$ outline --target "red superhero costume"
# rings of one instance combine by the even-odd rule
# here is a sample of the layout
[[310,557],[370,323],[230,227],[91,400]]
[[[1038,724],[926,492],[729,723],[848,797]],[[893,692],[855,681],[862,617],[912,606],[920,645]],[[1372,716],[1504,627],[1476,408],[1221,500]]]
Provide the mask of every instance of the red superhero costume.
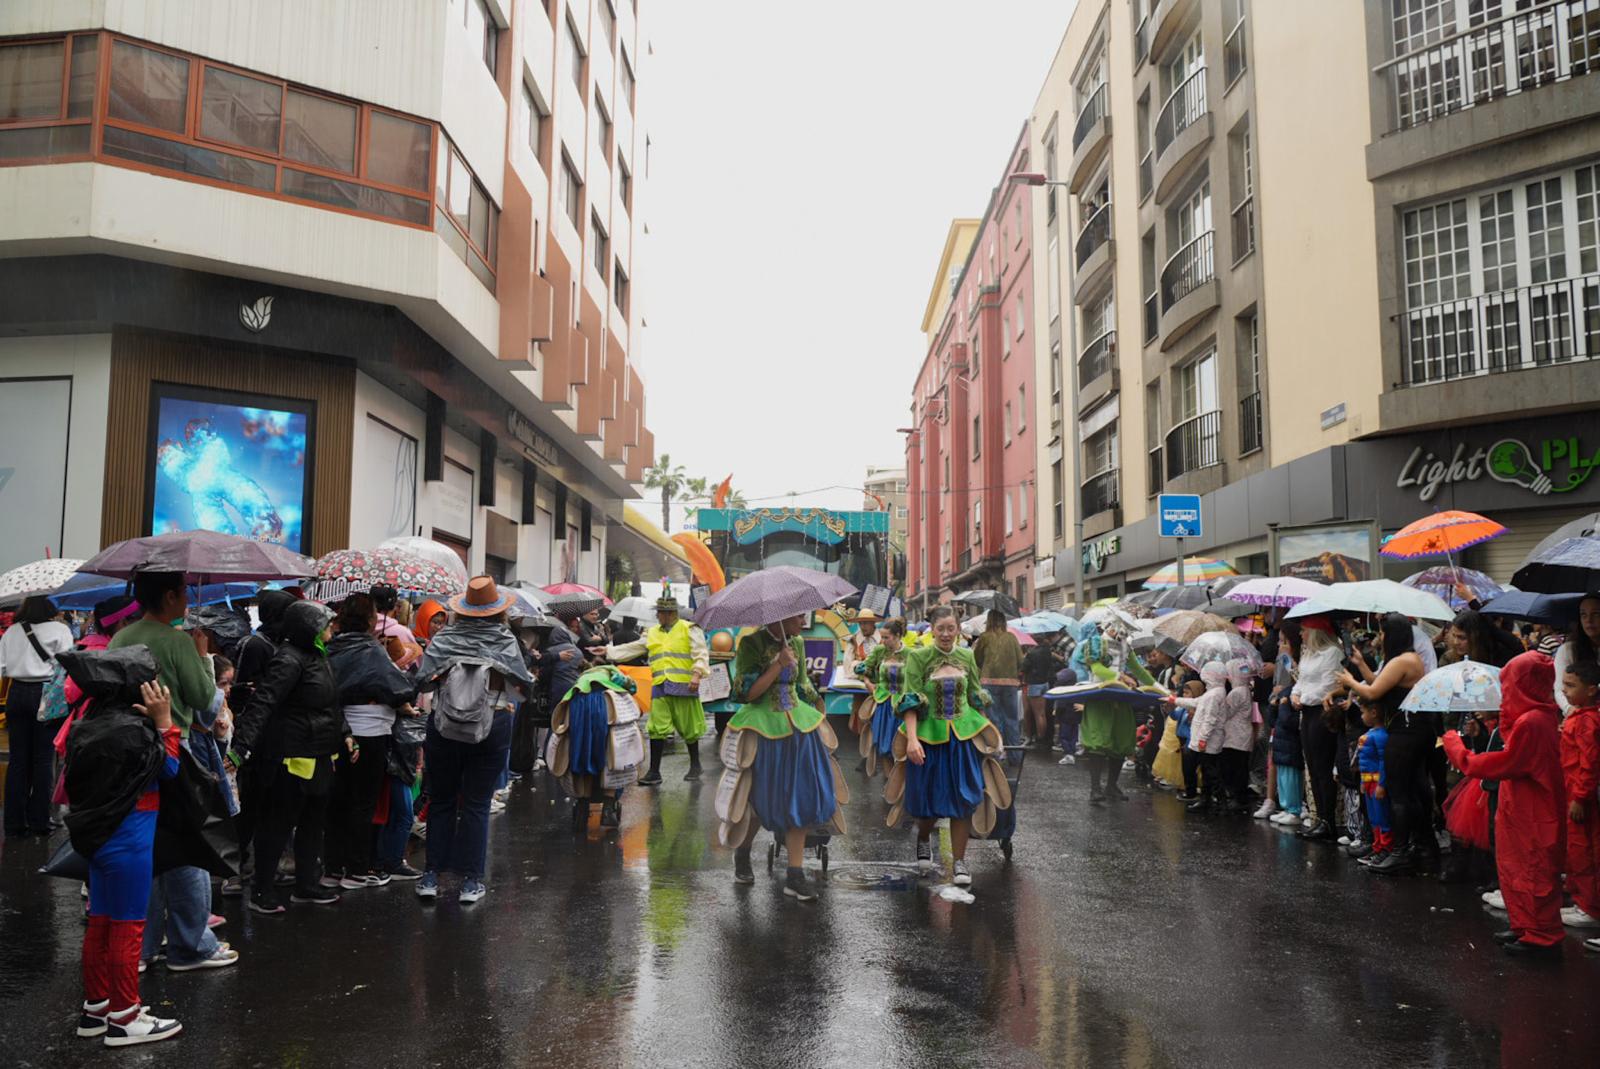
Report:
[[1501,782],[1496,823],[1497,868],[1510,926],[1524,943],[1542,946],[1558,944],[1564,937],[1560,875],[1563,863],[1566,800],[1559,754],[1559,711],[1554,702],[1554,662],[1545,654],[1530,651],[1512,659],[1500,674],[1502,697],[1500,729],[1506,748],[1501,751],[1472,755],[1456,731],[1445,734],[1444,747],[1451,764],[1468,776]]
[[1578,907],[1591,917],[1600,917],[1600,826],[1600,800],[1596,793],[1600,788],[1600,708],[1573,708],[1561,728],[1560,757],[1565,784],[1565,802],[1579,804],[1583,809],[1583,822],[1566,820],[1566,868],[1568,889]]

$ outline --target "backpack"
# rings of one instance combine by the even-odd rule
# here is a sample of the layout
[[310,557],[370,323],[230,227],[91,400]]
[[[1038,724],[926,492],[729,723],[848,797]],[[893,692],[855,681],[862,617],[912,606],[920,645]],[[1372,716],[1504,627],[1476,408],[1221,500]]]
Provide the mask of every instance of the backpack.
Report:
[[487,738],[493,725],[494,709],[491,675],[494,670],[491,662],[474,659],[463,659],[452,666],[444,676],[435,694],[433,710],[435,728],[443,738],[467,744],[476,744]]

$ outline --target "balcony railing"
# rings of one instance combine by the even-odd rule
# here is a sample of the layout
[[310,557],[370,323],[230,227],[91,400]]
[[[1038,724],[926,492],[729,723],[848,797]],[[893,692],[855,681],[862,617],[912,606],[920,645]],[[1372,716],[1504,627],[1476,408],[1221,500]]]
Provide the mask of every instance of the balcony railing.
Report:
[[972,549],[965,549],[960,552],[957,558],[957,573],[967,571],[972,565]]
[[1147,150],[1139,161],[1138,170],[1138,195],[1141,203],[1149,196],[1153,183],[1153,150]]
[[1163,462],[1163,448],[1159,445],[1148,451],[1147,484],[1148,488],[1148,495],[1153,497],[1161,492],[1165,485],[1166,480]]
[[1078,113],[1073,136],[1073,149],[1076,150],[1088,136],[1096,123],[1107,114],[1107,86],[1103,82],[1091,92]]
[[1600,275],[1587,275],[1409,310],[1396,317],[1400,331],[1403,385],[1424,385],[1477,376],[1600,358]]
[[1149,16],[1145,15],[1140,20],[1133,34],[1134,57],[1136,67],[1147,58],[1149,49]]
[[1143,328],[1143,342],[1147,345],[1154,341],[1157,337],[1159,325],[1159,302],[1157,293],[1153,292],[1145,298],[1144,305]]
[[1405,53],[1377,67],[1375,72],[1388,79],[1394,110],[1394,130],[1410,128],[1451,113],[1548,84],[1595,72],[1600,66],[1600,9],[1589,0],[1551,0],[1452,34]]
[[1108,330],[1092,341],[1083,351],[1078,360],[1078,381],[1080,391],[1088,383],[1110,372],[1115,363],[1116,341],[1114,330]]
[[1202,65],[1194,70],[1188,77],[1173,90],[1160,109],[1155,130],[1155,153],[1160,157],[1181,132],[1207,113],[1206,84],[1206,67]]
[[1075,265],[1080,270],[1093,254],[1111,239],[1111,206],[1109,202],[1100,207],[1083,225],[1075,245]]
[[1232,246],[1233,262],[1237,263],[1254,251],[1256,243],[1253,194],[1249,194],[1232,210]]
[[1261,392],[1257,391],[1242,398],[1240,404],[1240,456],[1248,455],[1263,448],[1263,417]]
[[1165,438],[1167,480],[1176,479],[1187,472],[1215,465],[1220,462],[1221,410],[1211,410],[1186,420],[1171,429]]
[[1161,308],[1164,313],[1189,293],[1215,278],[1214,231],[1206,231],[1179,249],[1168,261],[1161,274]]
[[1087,517],[1119,507],[1120,501],[1119,493],[1120,473],[1119,469],[1114,468],[1094,476],[1082,485],[1080,495],[1081,515]]
[[1247,66],[1245,24],[1245,20],[1242,15],[1225,40],[1224,49],[1225,86],[1231,86],[1244,72]]

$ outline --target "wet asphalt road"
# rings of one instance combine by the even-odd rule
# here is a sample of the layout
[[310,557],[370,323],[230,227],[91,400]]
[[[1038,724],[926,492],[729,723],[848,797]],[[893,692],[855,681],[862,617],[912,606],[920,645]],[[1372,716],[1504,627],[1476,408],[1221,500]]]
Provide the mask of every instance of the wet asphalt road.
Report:
[[715,845],[714,782],[683,784],[684,758],[673,757],[665,789],[629,791],[620,833],[574,836],[552,781],[518,786],[508,813],[493,818],[488,898],[474,906],[419,904],[408,884],[351,893],[335,908],[293,907],[288,917],[257,918],[236,899],[218,899],[241,962],[232,969],[177,975],[158,968],[144,977],[144,999],[184,1021],[185,1034],[172,1042],[117,1052],[74,1037],[82,908],[76,885],[34,874],[48,847],[35,839],[6,844],[0,860],[0,1065],[343,1066],[775,1067],[1032,1066],[1595,1066],[1600,1060],[1600,959],[1569,938],[1562,962],[1542,965],[1506,960],[1487,938],[1497,926],[1468,888],[1372,877],[1328,846],[1305,844],[1257,820],[1187,815],[1172,796],[1139,790],[1109,811],[1088,808],[1085,772],[1033,759],[1022,776],[1015,861],[1005,864],[995,843],[973,843],[974,905],[939,900],[926,882],[889,890],[856,886],[911,856],[909,834],[884,829],[881,797],[852,770],[851,834],[832,841],[831,877],[817,904],[793,904],[759,865],[755,887],[733,885],[730,853]]

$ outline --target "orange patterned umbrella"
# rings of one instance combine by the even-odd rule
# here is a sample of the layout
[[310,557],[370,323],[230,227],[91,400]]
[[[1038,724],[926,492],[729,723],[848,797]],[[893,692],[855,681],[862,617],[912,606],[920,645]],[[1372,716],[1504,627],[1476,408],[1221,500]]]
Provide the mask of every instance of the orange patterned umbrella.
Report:
[[1386,541],[1379,552],[1385,556],[1400,559],[1412,559],[1451,555],[1471,546],[1491,540],[1505,533],[1507,529],[1503,525],[1471,512],[1451,510],[1436,513],[1407,525]]

